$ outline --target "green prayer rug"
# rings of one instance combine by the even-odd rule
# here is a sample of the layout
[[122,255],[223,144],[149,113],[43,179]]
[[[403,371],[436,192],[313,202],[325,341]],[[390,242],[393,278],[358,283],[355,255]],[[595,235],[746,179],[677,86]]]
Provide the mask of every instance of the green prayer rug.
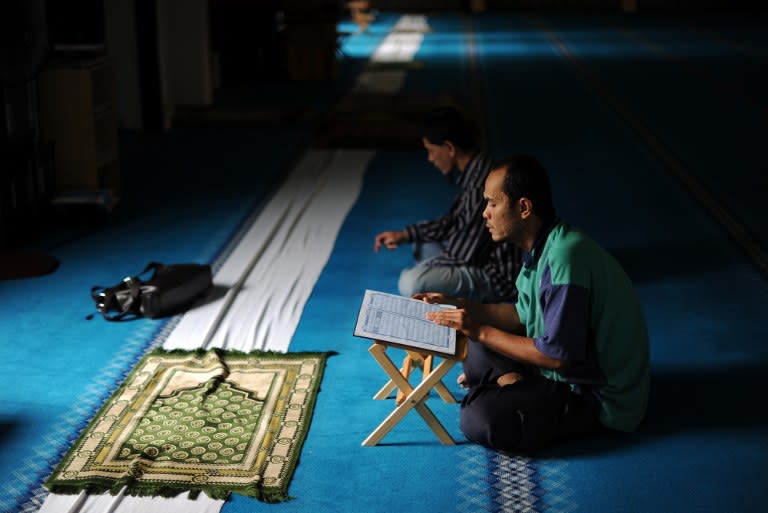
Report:
[[124,487],[127,495],[154,496],[173,496],[185,491],[204,492],[212,498],[225,499],[232,491],[268,502],[278,502],[288,499],[287,489],[308,429],[327,354],[318,353],[286,353],[211,351],[170,351],[157,350],[142,358],[125,381],[95,416],[46,482],[46,487],[53,493],[105,492],[117,493]]

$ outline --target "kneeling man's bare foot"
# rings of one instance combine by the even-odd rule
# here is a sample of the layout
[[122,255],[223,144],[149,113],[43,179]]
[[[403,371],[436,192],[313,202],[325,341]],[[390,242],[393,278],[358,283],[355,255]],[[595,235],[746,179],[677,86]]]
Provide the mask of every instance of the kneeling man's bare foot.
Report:
[[513,384],[524,379],[524,377],[522,374],[515,372],[511,372],[501,375],[497,380],[497,384],[501,387]]
[[457,380],[457,384],[461,387],[465,389],[469,387],[466,377],[464,373],[462,373],[458,376]]

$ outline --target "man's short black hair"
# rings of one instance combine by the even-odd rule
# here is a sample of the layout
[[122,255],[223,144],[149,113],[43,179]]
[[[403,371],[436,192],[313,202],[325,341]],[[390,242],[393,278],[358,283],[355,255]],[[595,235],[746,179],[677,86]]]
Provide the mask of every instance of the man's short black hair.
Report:
[[431,144],[441,145],[448,141],[465,152],[477,148],[477,139],[474,125],[463,114],[453,107],[442,107],[429,113],[424,122],[421,133],[422,137],[426,138]]
[[494,164],[493,169],[505,168],[506,172],[502,189],[512,203],[522,197],[528,198],[532,203],[534,213],[547,222],[555,217],[555,210],[552,198],[550,183],[545,169],[533,156],[524,154],[517,154],[501,160]]

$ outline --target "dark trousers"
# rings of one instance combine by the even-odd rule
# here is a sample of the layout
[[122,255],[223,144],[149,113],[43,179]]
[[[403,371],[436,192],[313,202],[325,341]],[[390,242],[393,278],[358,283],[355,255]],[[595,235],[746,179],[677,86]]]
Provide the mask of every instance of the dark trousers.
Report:
[[[604,429],[597,419],[597,402],[572,392],[568,384],[547,379],[536,370],[491,350],[482,344],[470,340],[468,354],[463,366],[469,390],[461,405],[460,418],[461,429],[469,440],[495,450],[523,453],[532,453],[557,439],[603,431]],[[512,384],[501,387],[496,383],[497,377],[510,372],[516,372],[524,375],[524,379]]]

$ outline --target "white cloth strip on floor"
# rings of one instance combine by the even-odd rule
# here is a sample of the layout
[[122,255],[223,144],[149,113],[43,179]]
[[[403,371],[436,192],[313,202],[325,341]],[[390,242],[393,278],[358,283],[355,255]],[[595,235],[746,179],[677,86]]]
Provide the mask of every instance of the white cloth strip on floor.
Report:
[[[369,63],[407,63],[413,61],[415,55],[419,49],[423,40],[423,33],[412,33],[430,31],[425,16],[421,15],[404,15],[398,20],[391,33],[387,35],[369,59]],[[402,89],[407,73],[405,69],[387,70],[368,69],[359,75],[353,87],[353,91],[357,93],[367,93],[390,94],[395,93]]]
[[404,31],[414,31],[429,32],[431,29],[428,24],[426,15],[417,15],[413,14],[411,15],[405,15],[398,19],[398,21],[393,28],[393,32]]
[[70,495],[50,494],[40,509],[39,513],[104,513],[111,510],[112,513],[219,513],[224,501],[211,499],[202,492],[195,501],[188,500],[188,492],[173,498],[153,497],[138,497],[122,496],[118,498],[107,493],[99,495],[88,495],[84,499],[77,495]]
[[402,33],[394,32],[389,34],[374,52],[370,60],[371,62],[380,63],[401,63],[413,61],[415,55],[420,47],[424,37],[423,33],[404,32]]
[[230,288],[224,297],[188,312],[163,344],[166,349],[222,348],[249,351],[255,349],[285,351],[288,347],[307,299],[330,255],[343,220],[359,195],[364,172],[373,155],[372,151],[340,151],[336,152],[310,151],[280,191],[270,202],[216,276],[214,284]]

